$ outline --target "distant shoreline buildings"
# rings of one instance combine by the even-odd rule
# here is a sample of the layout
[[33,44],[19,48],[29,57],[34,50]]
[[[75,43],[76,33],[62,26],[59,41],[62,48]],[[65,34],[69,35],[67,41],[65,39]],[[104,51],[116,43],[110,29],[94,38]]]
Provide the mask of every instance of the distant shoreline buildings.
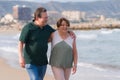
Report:
[[67,18],[70,22],[77,23],[82,22],[80,21],[85,20],[86,14],[85,12],[77,11],[64,11],[61,13],[63,17]]
[[[98,15],[90,17],[86,17],[88,16],[86,12],[79,11],[77,10],[72,11],[74,10],[69,11],[71,10],[67,11],[63,11],[61,12],[55,11],[48,11],[49,20],[48,21],[49,24],[55,24],[58,19],[62,17],[64,17],[68,19],[71,23],[76,23],[87,22],[102,21],[106,20],[105,16],[103,15]],[[22,21],[31,21],[34,16],[32,15],[35,13],[32,13],[32,9],[29,7],[24,5],[22,6],[17,5],[13,6],[13,15],[14,19]]]

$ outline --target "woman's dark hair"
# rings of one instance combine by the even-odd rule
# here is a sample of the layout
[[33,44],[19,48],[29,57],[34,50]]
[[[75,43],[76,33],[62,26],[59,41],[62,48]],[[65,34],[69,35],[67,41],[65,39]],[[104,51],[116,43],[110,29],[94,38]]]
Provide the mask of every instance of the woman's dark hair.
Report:
[[40,8],[37,8],[34,14],[34,18],[33,21],[35,21],[37,17],[41,18],[41,14],[42,12],[46,12],[48,11],[44,8],[42,7],[38,7]]
[[57,27],[60,27],[61,26],[63,21],[65,21],[67,24],[67,26],[70,26],[70,22],[65,18],[61,18],[57,21],[57,25],[56,23]]

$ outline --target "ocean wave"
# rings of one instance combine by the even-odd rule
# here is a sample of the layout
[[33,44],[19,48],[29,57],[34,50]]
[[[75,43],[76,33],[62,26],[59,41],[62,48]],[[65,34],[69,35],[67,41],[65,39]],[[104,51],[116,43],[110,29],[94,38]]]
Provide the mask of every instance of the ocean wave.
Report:
[[113,32],[113,30],[104,29],[106,30],[101,30],[101,34],[112,34]]
[[120,29],[101,29],[100,32],[101,30],[101,34],[112,34],[114,32],[120,32]]
[[97,37],[97,35],[95,34],[81,34],[76,36],[78,37],[76,38],[81,39],[96,39]]
[[90,63],[86,63],[80,62],[82,63],[77,63],[79,64],[77,65],[82,67],[95,69],[99,71],[114,70],[114,71],[118,70],[117,71],[119,70],[120,72],[120,66],[107,64],[102,64],[98,63],[100,64],[96,63],[92,64]]
[[120,72],[120,66],[118,65],[106,64],[98,63],[100,64],[97,63],[92,65],[99,66],[101,68],[109,70],[117,70],[118,71],[119,70]]
[[120,29],[113,29],[114,32],[120,32]]
[[18,51],[16,47],[13,47],[8,46],[4,47],[0,47],[0,50],[2,50],[6,52],[17,53],[18,53]]
[[14,44],[18,42],[19,41],[11,40],[0,40],[0,43],[5,45],[5,44],[9,45],[7,44]]
[[18,41],[20,34],[16,34],[18,35],[13,36],[13,39],[17,39]]
[[79,66],[87,68],[90,68],[95,69],[99,71],[105,71],[105,69],[99,67],[94,65],[95,64],[85,63],[78,63],[78,67]]

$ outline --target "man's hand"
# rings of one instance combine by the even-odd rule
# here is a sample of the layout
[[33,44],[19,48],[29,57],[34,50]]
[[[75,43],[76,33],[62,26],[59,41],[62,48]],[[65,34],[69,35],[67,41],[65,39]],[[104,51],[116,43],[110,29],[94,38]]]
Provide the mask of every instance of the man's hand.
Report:
[[74,32],[72,31],[68,31],[68,32],[73,39],[76,39],[76,36]]
[[22,68],[25,68],[25,62],[23,57],[20,57],[19,59],[19,63]]

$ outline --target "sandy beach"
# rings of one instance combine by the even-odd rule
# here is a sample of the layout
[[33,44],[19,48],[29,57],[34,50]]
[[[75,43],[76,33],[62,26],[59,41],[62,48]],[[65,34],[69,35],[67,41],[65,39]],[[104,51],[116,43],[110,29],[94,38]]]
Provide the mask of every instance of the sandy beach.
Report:
[[0,60],[0,67],[1,65],[0,72],[0,76],[1,74],[0,79],[1,80],[29,80],[28,76],[24,69],[17,69],[10,67],[7,63],[6,65],[5,60],[1,59]]
[[[18,69],[11,67],[7,64],[6,63],[4,59],[0,59],[0,80],[29,80],[29,78],[27,73],[24,68],[23,70],[22,68],[20,69]],[[47,75],[46,73],[45,78],[44,80],[54,80],[53,76]]]

